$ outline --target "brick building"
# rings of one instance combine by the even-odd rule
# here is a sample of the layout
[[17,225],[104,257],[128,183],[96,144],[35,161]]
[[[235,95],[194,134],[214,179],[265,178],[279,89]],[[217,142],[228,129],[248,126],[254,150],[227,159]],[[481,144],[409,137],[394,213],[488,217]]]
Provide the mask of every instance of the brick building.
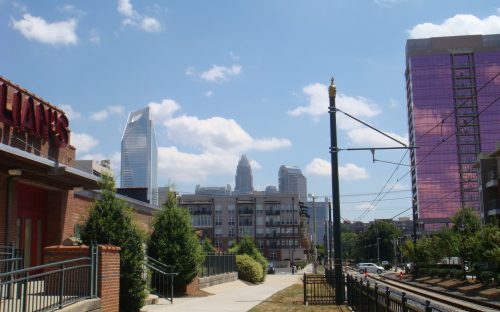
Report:
[[[24,252],[24,266],[32,266],[44,263],[44,247],[63,244],[68,238],[78,234],[79,228],[87,216],[89,208],[94,199],[100,195],[97,191],[99,177],[75,168],[75,148],[70,145],[71,133],[69,121],[64,112],[36,95],[0,76],[0,246],[12,243]],[[149,228],[152,213],[156,208],[147,204],[123,197],[136,210],[136,219],[145,229]]]

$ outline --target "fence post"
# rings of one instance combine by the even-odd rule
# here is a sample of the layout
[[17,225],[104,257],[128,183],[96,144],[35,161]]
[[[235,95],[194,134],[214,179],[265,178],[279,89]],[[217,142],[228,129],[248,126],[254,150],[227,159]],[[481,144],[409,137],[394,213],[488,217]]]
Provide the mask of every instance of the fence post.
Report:
[[430,306],[430,302],[431,301],[427,300],[425,302],[425,312],[431,312],[432,310],[432,308]]
[[307,281],[307,277],[306,273],[304,273],[303,280],[303,291],[304,301],[304,305],[308,304],[307,303],[307,294],[306,289]]
[[389,287],[386,287],[385,298],[385,302],[386,300],[385,304],[386,310],[384,311],[389,312],[390,310],[390,292]]
[[61,309],[63,305],[63,298],[64,290],[65,284],[64,286],[65,274],[65,266],[63,263],[62,268],[62,269],[60,277],[60,286],[59,303],[59,309]]
[[406,293],[404,292],[402,292],[401,300],[402,302],[402,312],[406,312],[406,300],[407,302]]
[[378,312],[378,307],[379,309],[378,302],[378,283],[375,282],[374,286],[374,290],[375,306],[375,312]]

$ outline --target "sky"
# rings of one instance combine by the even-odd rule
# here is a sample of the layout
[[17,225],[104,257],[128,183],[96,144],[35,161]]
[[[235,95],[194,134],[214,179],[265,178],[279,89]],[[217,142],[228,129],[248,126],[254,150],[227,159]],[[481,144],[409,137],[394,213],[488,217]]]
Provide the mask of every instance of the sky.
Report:
[[[193,193],[196,186],[234,186],[237,161],[245,153],[251,162],[255,190],[264,190],[267,185],[278,185],[278,170],[281,165],[297,165],[307,178],[308,190],[320,202],[331,196],[330,137],[327,88],[333,75],[337,89],[336,103],[339,108],[403,142],[408,142],[405,79],[405,45],[407,39],[457,35],[500,33],[500,5],[499,1],[433,0],[341,0],[163,1],[138,0],[98,1],[0,1],[0,75],[36,94],[67,113],[71,131],[70,143],[77,148],[77,159],[110,159],[118,181],[120,168],[120,142],[129,112],[148,106],[152,109],[158,147],[159,160],[158,186],[174,185],[179,193]],[[370,221],[375,219],[411,216],[411,188],[408,153],[405,149],[375,152],[375,163],[371,151],[340,151],[339,158],[341,217],[346,220]],[[399,144],[338,113],[338,148],[390,147]]]

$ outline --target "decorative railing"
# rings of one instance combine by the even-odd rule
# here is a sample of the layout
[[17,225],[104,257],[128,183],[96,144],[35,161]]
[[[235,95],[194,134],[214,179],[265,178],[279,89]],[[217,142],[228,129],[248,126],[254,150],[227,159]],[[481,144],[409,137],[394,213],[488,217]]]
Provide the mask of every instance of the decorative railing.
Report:
[[173,303],[174,283],[174,276],[178,275],[178,273],[173,272],[174,266],[172,265],[167,265],[153,258],[146,256],[144,263],[144,272],[146,276],[147,280],[147,287],[150,292],[160,297],[164,298]]
[[205,259],[201,276],[204,277],[221,274],[233,272],[237,271],[236,266],[236,255],[231,253],[208,253]]
[[334,274],[303,274],[303,289],[304,305],[308,304],[309,305],[335,304],[335,299]]
[[346,285],[347,289],[347,302],[353,311],[394,311],[417,312],[421,312],[442,311],[433,306],[432,308],[430,301],[421,302],[408,298],[405,292],[399,293],[394,291],[390,291],[389,287],[381,288],[375,282],[372,286],[368,280],[364,281],[362,278],[358,279],[347,274],[347,281]]
[[18,270],[23,268],[23,254],[22,250],[15,248],[13,244],[8,245],[10,246],[0,246],[0,273],[4,273],[13,271]]
[[0,274],[0,311],[10,312],[15,311],[29,312],[34,311],[51,311],[63,308],[65,306],[83,300],[97,297],[98,261],[98,257],[97,246],[91,246],[89,257],[84,257],[41,265],[27,268],[14,270]]

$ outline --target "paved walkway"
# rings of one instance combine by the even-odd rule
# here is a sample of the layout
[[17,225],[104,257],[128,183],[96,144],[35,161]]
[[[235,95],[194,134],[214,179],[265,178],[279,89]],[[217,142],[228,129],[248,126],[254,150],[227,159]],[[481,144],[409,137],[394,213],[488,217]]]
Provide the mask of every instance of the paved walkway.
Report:
[[248,284],[239,280],[204,288],[202,290],[212,294],[206,297],[192,297],[174,298],[173,304],[163,299],[156,305],[147,305],[140,310],[146,312],[169,311],[229,311],[233,312],[249,310],[271,296],[275,293],[296,283],[300,283],[300,279],[304,272],[302,271],[294,275],[288,272],[278,272],[274,275],[267,275],[265,282],[261,284],[257,285]]

